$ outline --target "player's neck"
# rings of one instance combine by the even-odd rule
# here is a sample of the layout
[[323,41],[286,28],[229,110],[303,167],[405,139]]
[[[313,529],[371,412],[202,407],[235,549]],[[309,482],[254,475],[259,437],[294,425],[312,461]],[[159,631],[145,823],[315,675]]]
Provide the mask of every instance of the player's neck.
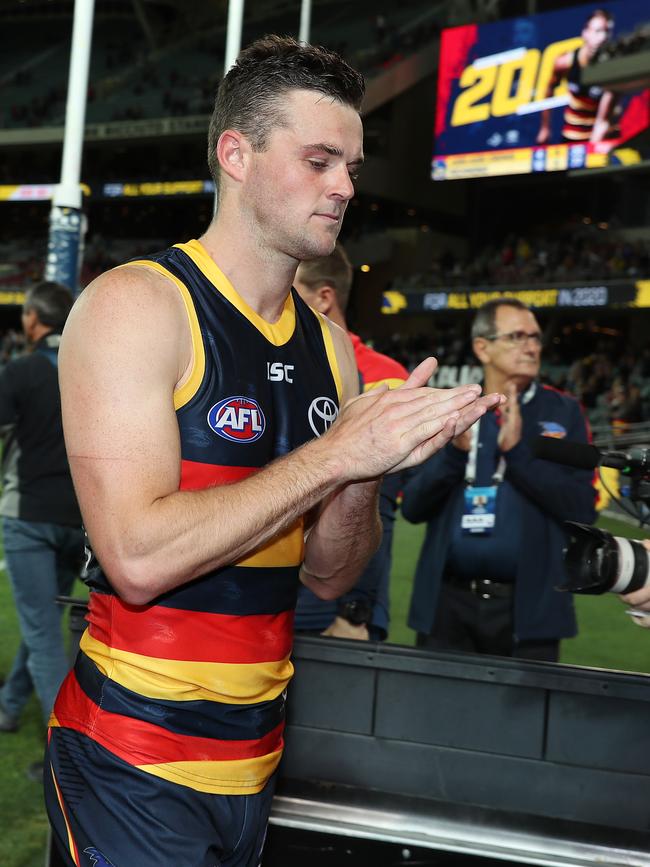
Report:
[[286,256],[273,255],[258,244],[239,220],[232,221],[225,215],[212,222],[200,240],[202,244],[221,270],[230,281],[237,292],[255,312],[271,324],[277,322],[282,313],[295,273],[298,262]]

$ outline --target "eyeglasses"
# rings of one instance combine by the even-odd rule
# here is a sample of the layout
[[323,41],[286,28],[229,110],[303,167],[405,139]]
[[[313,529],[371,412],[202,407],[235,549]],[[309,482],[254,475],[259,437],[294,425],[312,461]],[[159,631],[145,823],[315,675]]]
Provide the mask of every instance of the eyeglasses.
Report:
[[514,346],[522,346],[531,340],[536,347],[541,347],[543,342],[543,337],[541,332],[527,332],[518,330],[512,332],[487,336],[483,339],[490,341],[502,340]]

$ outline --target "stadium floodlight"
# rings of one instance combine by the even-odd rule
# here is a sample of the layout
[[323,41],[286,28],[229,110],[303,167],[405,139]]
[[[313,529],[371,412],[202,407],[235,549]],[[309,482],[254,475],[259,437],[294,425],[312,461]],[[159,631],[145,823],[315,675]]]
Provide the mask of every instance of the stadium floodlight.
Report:
[[94,9],[94,0],[75,0],[71,51],[68,83],[61,175],[60,183],[55,187],[52,203],[47,254],[44,272],[46,279],[62,283],[70,288],[73,293],[77,294],[79,269],[86,223],[82,208],[82,191],[80,183],[80,176],[88,85],[88,77]]

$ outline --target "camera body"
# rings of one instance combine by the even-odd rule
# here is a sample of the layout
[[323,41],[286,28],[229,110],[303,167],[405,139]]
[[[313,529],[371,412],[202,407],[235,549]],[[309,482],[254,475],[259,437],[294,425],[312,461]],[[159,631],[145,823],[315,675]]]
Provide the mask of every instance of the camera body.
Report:
[[[650,584],[650,554],[640,541],[615,536],[602,529],[573,522],[564,522],[570,540],[565,549],[565,563],[569,581],[564,589],[577,593],[590,594],[601,594],[609,591],[618,594],[630,593]],[[649,504],[650,500],[650,449],[638,446],[626,452],[610,452],[600,456],[598,462],[602,465],[618,468],[628,484],[628,495],[632,502]]]
[[[564,522],[569,539],[564,551],[568,580],[566,585],[556,589],[585,594],[601,594],[609,591],[619,594],[632,592],[650,584],[650,554],[639,541],[618,537],[598,528],[574,522]],[[591,470],[603,466],[618,469],[627,482],[629,500],[635,503],[641,503],[650,508],[650,448],[636,445],[625,452],[618,451],[604,452],[592,444],[540,436],[532,443],[535,457],[580,469]]]

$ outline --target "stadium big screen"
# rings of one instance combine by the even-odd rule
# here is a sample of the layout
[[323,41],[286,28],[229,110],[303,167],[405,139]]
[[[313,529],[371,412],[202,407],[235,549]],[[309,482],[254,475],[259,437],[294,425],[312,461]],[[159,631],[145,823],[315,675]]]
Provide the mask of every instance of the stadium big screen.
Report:
[[620,0],[600,7],[595,4],[481,25],[467,25],[443,30],[441,40],[432,178],[438,180],[588,168],[640,160],[640,155],[628,142],[650,125],[650,89],[639,89],[618,94],[584,80],[586,68],[598,65],[599,59],[619,35],[631,33],[650,18],[650,4],[645,0]]

